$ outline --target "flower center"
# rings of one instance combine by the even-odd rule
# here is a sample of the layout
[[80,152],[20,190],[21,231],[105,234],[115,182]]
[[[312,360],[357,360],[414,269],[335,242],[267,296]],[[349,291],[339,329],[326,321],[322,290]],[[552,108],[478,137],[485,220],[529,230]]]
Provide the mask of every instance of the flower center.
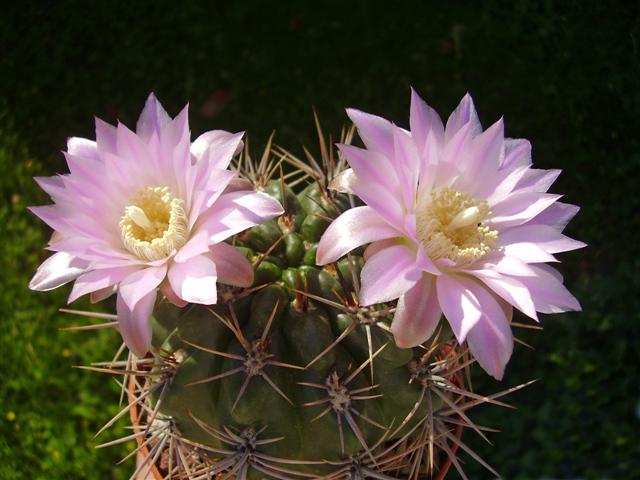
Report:
[[446,187],[435,192],[418,203],[416,211],[417,231],[417,237],[424,245],[427,253],[432,260],[447,259],[454,261],[457,267],[468,265],[490,252],[498,237],[498,232],[481,223],[489,218],[490,212],[487,202],[483,200],[475,200],[468,194],[451,190]]
[[140,191],[137,195],[130,200],[130,205],[125,206],[124,213],[120,220],[121,237],[126,248],[133,253],[144,260],[151,261],[162,259],[185,244],[187,240],[188,231],[187,226],[187,217],[184,210],[184,202],[180,199],[173,196],[167,187],[157,186],[153,187],[149,186]]

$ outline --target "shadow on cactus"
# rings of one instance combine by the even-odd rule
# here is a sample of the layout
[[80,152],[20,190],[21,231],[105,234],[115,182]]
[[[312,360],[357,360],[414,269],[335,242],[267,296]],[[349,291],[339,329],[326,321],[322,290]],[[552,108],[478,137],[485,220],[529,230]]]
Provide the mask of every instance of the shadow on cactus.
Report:
[[[401,293],[386,301],[363,301],[363,269],[378,251],[365,241],[342,240],[334,231],[347,216],[376,204],[374,197],[358,188],[368,180],[355,159],[347,169],[347,156],[356,130],[344,129],[340,137],[341,152],[324,135],[316,118],[319,143],[318,157],[305,150],[305,160],[269,142],[259,160],[251,158],[248,146],[233,160],[237,178],[228,177],[221,191],[205,200],[194,195],[191,204],[210,206],[230,193],[247,200],[242,227],[231,224],[236,210],[222,209],[226,224],[201,208],[203,219],[185,220],[177,237],[168,236],[179,200],[157,187],[125,209],[120,225],[132,253],[142,253],[149,265],[171,250],[171,265],[185,263],[212,248],[214,269],[199,276],[213,278],[213,295],[188,274],[172,274],[171,266],[159,273],[149,292],[136,293],[138,305],[152,297],[147,316],[130,304],[132,294],[120,301],[123,276],[113,275],[112,281],[78,287],[91,262],[67,257],[63,276],[46,268],[38,272],[31,287],[52,288],[74,278],[80,294],[95,291],[119,292],[119,315],[101,315],[110,322],[75,329],[113,328],[121,330],[125,343],[112,360],[82,368],[118,376],[126,406],[99,433],[127,414],[132,417],[134,433],[99,447],[136,440],[138,464],[132,478],[219,479],[307,479],[443,479],[452,467],[466,479],[459,456],[464,454],[498,474],[462,441],[464,429],[484,437],[488,428],[476,425],[467,415],[469,409],[484,403],[509,406],[497,399],[529,384],[522,385],[487,396],[472,392],[469,371],[479,357],[483,367],[498,377],[505,366],[486,367],[493,358],[474,336],[473,355],[449,312],[444,312],[450,323],[440,321],[441,309],[425,338],[408,339],[406,331],[398,333],[396,325],[422,321],[423,307],[407,312],[409,301]],[[438,273],[428,269],[430,275],[454,276],[490,252],[505,230],[484,220],[490,213],[486,204],[464,197],[448,212],[439,211],[439,238],[420,236]],[[531,301],[544,302],[525,274],[532,295],[516,294],[509,301],[506,287],[496,287],[490,301],[507,311],[507,301],[519,308]],[[219,222],[217,233],[209,231],[209,242],[191,248],[189,260],[181,253],[198,234],[198,225]],[[374,134],[355,113],[356,121],[368,149],[386,133]],[[540,258],[569,246],[550,236],[545,253],[533,249]],[[229,160],[238,151],[239,136],[222,138]],[[515,179],[509,173],[500,177],[514,189],[529,169],[520,165]],[[204,159],[213,142],[195,149]],[[470,289],[480,299],[475,308],[487,303],[474,285]],[[319,242],[324,265],[316,264]],[[210,264],[203,262],[193,269],[200,273]],[[211,170],[194,172],[194,182]],[[424,284],[418,276],[408,288]],[[268,201],[282,205],[281,215]],[[392,237],[405,246],[406,242],[399,234]],[[547,181],[528,177],[528,184]],[[442,200],[436,192],[431,206]],[[374,119],[375,128],[388,128]],[[154,126],[147,136],[153,144]],[[193,283],[196,294],[186,292]],[[50,183],[48,192],[59,194]],[[156,300],[156,286],[163,293]],[[253,206],[257,218],[250,221]]]

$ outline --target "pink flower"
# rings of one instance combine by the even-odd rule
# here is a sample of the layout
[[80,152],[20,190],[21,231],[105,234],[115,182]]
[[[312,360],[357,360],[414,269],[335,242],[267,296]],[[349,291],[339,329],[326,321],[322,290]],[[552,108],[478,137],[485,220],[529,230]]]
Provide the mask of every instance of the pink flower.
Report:
[[320,265],[333,262],[358,246],[371,243],[365,252],[366,263],[361,275],[361,304],[368,305],[399,299],[391,328],[400,347],[411,347],[425,342],[434,332],[443,313],[459,342],[467,341],[471,351],[482,367],[495,378],[501,379],[513,349],[513,338],[510,325],[513,306],[537,321],[537,312],[552,313],[581,309],[580,304],[563,285],[560,274],[545,263],[557,261],[553,254],[586,246],[561,234],[568,221],[578,212],[578,207],[558,202],[560,195],[545,193],[561,171],[531,169],[531,146],[527,140],[504,138],[502,118],[483,132],[470,96],[466,95],[444,126],[436,113],[412,90],[409,132],[384,119],[353,109],[347,110],[367,148],[338,145],[351,166],[334,180],[333,188],[358,195],[366,205],[348,210],[332,223],[320,241],[316,259]]
[[120,123],[116,128],[96,118],[96,141],[75,137],[68,140],[66,156],[70,174],[35,179],[53,199],[54,205],[35,207],[31,210],[55,230],[48,249],[56,252],[39,267],[29,286],[35,290],[50,290],[75,279],[69,302],[91,292],[92,301],[103,299],[117,291],[117,311],[120,331],[125,342],[136,355],[143,356],[149,350],[151,338],[150,318],[159,288],[168,299],[179,306],[188,303],[213,304],[217,301],[216,282],[248,287],[253,281],[253,270],[248,261],[234,247],[222,242],[234,234],[281,214],[283,210],[278,202],[265,194],[229,187],[235,173],[227,168],[233,156],[241,150],[243,133],[232,134],[224,131],[208,131],[191,143],[187,107],[174,119],[170,118],[152,93],[139,119],[135,133]]

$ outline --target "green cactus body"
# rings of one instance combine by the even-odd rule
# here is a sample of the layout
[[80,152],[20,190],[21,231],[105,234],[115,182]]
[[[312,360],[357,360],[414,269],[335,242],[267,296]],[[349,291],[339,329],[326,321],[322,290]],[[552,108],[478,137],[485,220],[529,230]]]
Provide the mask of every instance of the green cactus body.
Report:
[[[419,355],[418,350],[396,348],[391,334],[387,330],[392,313],[370,308],[359,308],[353,300],[353,278],[358,278],[363,262],[357,255],[325,268],[315,267],[316,244],[332,218],[351,206],[346,195],[330,197],[314,183],[296,195],[276,181],[266,184],[265,191],[279,199],[288,211],[282,217],[253,228],[236,238],[236,245],[255,265],[255,288],[220,295],[228,302],[211,307],[191,305],[181,309],[165,302],[158,305],[155,311],[153,341],[157,350],[179,359],[179,365],[161,397],[160,413],[172,418],[181,436],[191,442],[211,447],[211,459],[225,458],[224,451],[235,450],[224,439],[233,432],[237,441],[247,435],[255,440],[251,447],[263,454],[298,462],[285,468],[321,477],[335,470],[335,465],[371,455],[371,447],[402,437],[426,415],[426,404],[420,402],[423,387],[412,379],[409,364]],[[246,467],[245,478],[270,478],[269,471]],[[281,478],[298,478],[293,474],[280,472]],[[262,438],[278,441],[261,443]]]

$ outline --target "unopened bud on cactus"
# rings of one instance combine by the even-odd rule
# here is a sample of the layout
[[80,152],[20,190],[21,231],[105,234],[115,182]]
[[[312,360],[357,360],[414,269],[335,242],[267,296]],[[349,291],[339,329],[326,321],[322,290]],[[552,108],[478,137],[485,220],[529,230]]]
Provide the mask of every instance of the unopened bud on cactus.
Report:
[[354,128],[342,131],[339,152],[326,142],[316,118],[320,142],[319,159],[307,151],[304,161],[270,141],[260,159],[254,162],[238,135],[208,131],[191,144],[185,111],[172,121],[151,95],[134,134],[121,124],[116,128],[97,122],[97,141],[70,139],[67,157],[71,173],[59,179],[39,179],[56,204],[34,210],[58,232],[51,246],[57,253],[40,267],[31,288],[46,290],[76,279],[70,301],[89,292],[97,300],[118,292],[118,327],[130,352],[90,369],[123,376],[122,389],[130,402],[108,425],[130,412],[135,432],[109,444],[137,440],[139,462],[132,478],[215,479],[443,479],[452,466],[464,476],[458,456],[463,451],[495,474],[461,439],[464,428],[485,436],[466,413],[481,402],[503,405],[497,398],[525,385],[487,396],[471,392],[467,379],[468,368],[476,362],[499,380],[512,351],[511,314],[514,306],[537,321],[536,313],[579,309],[579,304],[563,286],[557,272],[542,263],[554,260],[552,254],[584,246],[560,233],[577,208],[557,202],[558,196],[545,194],[558,172],[531,169],[529,143],[504,138],[501,120],[483,133],[468,95],[444,125],[438,116],[413,92],[410,132],[362,111],[348,110],[367,148],[352,147]]

